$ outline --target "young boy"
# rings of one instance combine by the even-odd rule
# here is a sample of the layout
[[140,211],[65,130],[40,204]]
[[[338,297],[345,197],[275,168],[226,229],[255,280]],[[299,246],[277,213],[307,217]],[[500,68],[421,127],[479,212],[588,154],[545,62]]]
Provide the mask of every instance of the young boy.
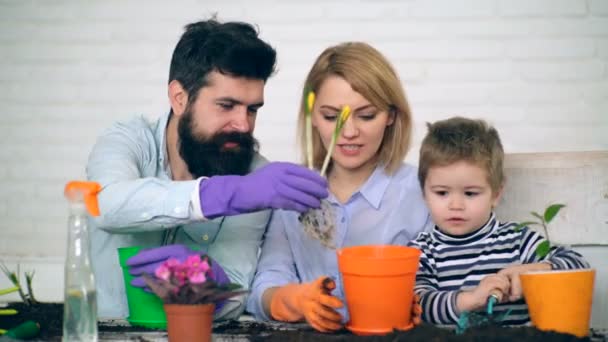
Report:
[[503,161],[504,153],[497,131],[483,121],[456,117],[428,125],[429,130],[421,145],[418,177],[435,225],[432,231],[420,233],[410,244],[422,251],[415,289],[423,309],[422,320],[436,324],[455,325],[463,311],[485,310],[489,295],[496,294],[501,304],[495,307],[494,314],[498,315],[511,309],[503,324],[513,325],[529,323],[527,307],[523,299],[519,274],[526,271],[560,269],[588,268],[588,264],[579,253],[561,247],[553,246],[549,254],[540,260],[535,253],[536,247],[545,240],[541,235],[527,228],[515,231],[516,223],[500,223],[492,212],[499,200],[504,184]]

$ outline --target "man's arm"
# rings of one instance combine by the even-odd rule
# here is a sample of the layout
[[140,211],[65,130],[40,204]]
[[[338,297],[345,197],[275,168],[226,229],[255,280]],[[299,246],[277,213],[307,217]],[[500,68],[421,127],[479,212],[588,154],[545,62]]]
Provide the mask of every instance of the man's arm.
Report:
[[192,191],[196,189],[197,181],[172,181],[168,178],[158,178],[156,174],[164,174],[159,158],[159,148],[156,144],[154,133],[142,117],[127,123],[116,124],[101,135],[98,139],[89,157],[87,168],[88,179],[100,183],[103,187],[98,197],[101,215],[94,220],[97,227],[113,233],[130,233],[145,230],[158,230],[189,222],[191,217],[190,198]]

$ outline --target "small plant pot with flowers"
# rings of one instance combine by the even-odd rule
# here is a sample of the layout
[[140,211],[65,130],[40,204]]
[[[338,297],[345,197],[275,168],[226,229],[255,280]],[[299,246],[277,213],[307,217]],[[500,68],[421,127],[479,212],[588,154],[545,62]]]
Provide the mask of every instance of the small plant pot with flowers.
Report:
[[218,284],[215,280],[211,266],[211,262],[208,256],[196,254],[189,256],[183,263],[174,258],[170,258],[156,269],[154,276],[144,274],[144,280],[153,292],[162,300],[167,319],[167,327],[169,342],[204,342],[211,341],[213,317],[216,305],[229,298],[243,294],[248,291],[238,290],[241,286],[233,283],[223,284]]
[[[520,279],[525,300],[527,304],[531,320],[534,326],[541,330],[551,330],[583,337],[588,335],[592,304],[594,286],[595,270],[590,268],[580,269],[541,271],[533,271],[520,274]],[[561,204],[553,204],[546,208],[543,214],[532,212],[533,216],[537,218],[539,222],[533,221],[519,223],[519,227],[534,225],[542,225],[546,240],[538,246],[535,252],[539,258],[543,258],[550,252],[551,248],[547,226],[565,205]]]

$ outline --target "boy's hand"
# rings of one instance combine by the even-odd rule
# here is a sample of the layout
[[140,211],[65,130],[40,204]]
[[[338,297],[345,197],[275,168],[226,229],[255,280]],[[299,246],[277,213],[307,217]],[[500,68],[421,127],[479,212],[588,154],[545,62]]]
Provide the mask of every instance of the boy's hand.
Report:
[[523,296],[523,292],[519,275],[520,274],[525,272],[534,271],[551,270],[551,266],[547,263],[532,263],[534,264],[512,265],[507,267],[499,271],[497,274],[506,276],[510,282],[510,286],[508,294],[508,301],[512,302],[521,299]]
[[481,309],[485,307],[489,296],[493,294],[498,295],[499,299],[499,302],[504,302],[508,295],[510,287],[510,282],[508,277],[504,275],[494,274],[486,276],[482,279],[477,287],[470,291],[465,291],[458,294],[457,301],[457,306],[460,311],[472,311]]
[[420,325],[422,322],[421,318],[422,314],[422,308],[420,304],[420,296],[416,294],[414,294],[411,312],[411,321],[414,326]]

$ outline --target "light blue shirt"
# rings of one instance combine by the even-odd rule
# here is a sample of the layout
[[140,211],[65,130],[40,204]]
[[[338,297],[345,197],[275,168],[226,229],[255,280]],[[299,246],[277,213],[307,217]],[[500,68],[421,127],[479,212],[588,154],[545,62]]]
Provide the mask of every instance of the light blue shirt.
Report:
[[[100,183],[103,188],[98,197],[101,216],[91,220],[91,252],[96,281],[99,316],[105,318],[125,318],[128,314],[122,271],[118,259],[117,248],[131,246],[154,247],[174,243],[182,243],[206,252],[222,266],[231,280],[248,289],[255,271],[264,232],[270,218],[270,210],[204,221],[200,219],[200,209],[192,207],[191,194],[198,188],[198,180],[173,182],[166,152],[165,133],[169,114],[151,122],[142,117],[138,117],[128,122],[115,124],[99,137],[90,155],[87,167],[88,180]],[[244,311],[245,295],[230,300],[215,318],[236,318]],[[254,169],[266,163],[264,158],[257,154],[250,168]]]
[[[336,212],[336,228],[334,243],[337,248],[360,245],[381,244],[406,245],[422,231],[429,231],[433,226],[419,186],[416,168],[403,163],[393,175],[387,175],[382,167],[377,167],[363,186],[343,205],[332,195],[328,198]],[[275,210],[267,232],[251,293],[247,305],[247,310],[260,320],[269,320],[262,307],[262,296],[267,289],[292,283],[311,282],[321,276],[329,276],[335,278],[337,287],[332,293],[345,303],[341,277],[338,269],[336,251],[325,247],[305,233],[298,220],[298,212]],[[349,320],[345,306],[340,311],[345,322]]]

